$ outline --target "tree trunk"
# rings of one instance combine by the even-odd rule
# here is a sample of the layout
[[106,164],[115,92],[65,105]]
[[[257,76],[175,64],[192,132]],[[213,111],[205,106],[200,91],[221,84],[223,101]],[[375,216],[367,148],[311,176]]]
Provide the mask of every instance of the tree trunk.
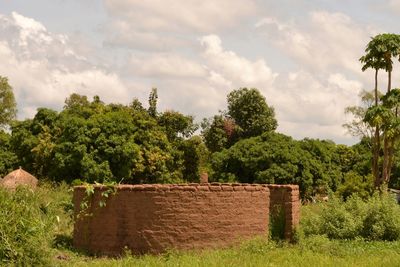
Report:
[[385,136],[384,141],[384,155],[383,166],[381,182],[381,187],[387,180],[388,182],[389,168],[390,148],[390,143],[389,138]]
[[379,69],[375,69],[375,85],[374,89],[375,99],[375,106],[378,106],[378,73]]
[[[374,179],[374,183],[376,188],[379,188],[381,183],[380,182],[379,160],[380,142],[380,133],[379,126],[375,126],[375,132],[373,140],[372,139],[373,145],[373,157],[372,168],[372,172]],[[375,96],[375,106],[378,106],[378,69],[375,69],[375,86],[374,90]]]
[[[392,148],[391,150],[390,137],[389,139],[386,135],[384,138],[384,156],[383,165],[381,182],[381,186],[384,185],[386,185],[389,180],[390,176],[390,170],[391,166],[390,165],[392,160],[390,155]],[[389,70],[388,73],[388,85],[387,92],[389,93],[391,90],[391,70]]]
[[390,145],[389,150],[388,167],[388,171],[386,179],[384,182],[387,184],[388,184],[390,180],[392,165],[393,165],[394,149],[394,145],[395,141],[393,139]]
[[380,135],[379,128],[377,125],[375,128],[375,133],[373,143],[373,159],[372,170],[374,178],[375,183],[375,187],[378,188],[380,187],[380,177],[379,162],[380,142]]

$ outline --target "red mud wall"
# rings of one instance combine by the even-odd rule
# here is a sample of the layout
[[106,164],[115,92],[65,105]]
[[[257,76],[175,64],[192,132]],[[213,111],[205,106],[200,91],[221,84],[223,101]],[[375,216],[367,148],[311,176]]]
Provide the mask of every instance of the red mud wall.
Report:
[[95,187],[94,197],[90,199],[90,207],[86,212],[93,213],[93,216],[77,216],[80,212],[80,204],[85,196],[85,187],[75,187],[73,200],[75,208],[74,246],[98,254],[115,255],[121,253],[125,247],[131,249],[135,253],[160,253],[169,248],[185,249],[219,247],[229,245],[255,236],[268,234],[269,214],[269,188],[265,185],[217,184],[192,184],[188,185],[125,185],[117,187],[117,193],[107,199],[107,206],[100,208],[99,204],[104,187]]
[[284,234],[285,238],[291,240],[293,236],[295,228],[298,226],[300,217],[300,198],[299,189],[298,185],[268,185],[270,192],[270,214],[273,216],[277,214],[282,209],[285,223]]

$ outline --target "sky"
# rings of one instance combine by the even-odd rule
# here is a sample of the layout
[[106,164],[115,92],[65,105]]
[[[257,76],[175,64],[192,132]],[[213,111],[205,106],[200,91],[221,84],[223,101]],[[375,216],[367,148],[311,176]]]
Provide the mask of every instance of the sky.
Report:
[[[296,139],[309,138],[329,139],[342,144],[355,144],[359,139],[348,135],[342,125],[351,120],[351,116],[345,114],[344,109],[349,106],[360,105],[359,92],[373,89],[373,71],[362,72],[359,59],[371,37],[384,32],[396,32],[400,18],[400,0],[358,0],[350,1],[336,0],[283,0],[279,1],[261,0],[115,0],[0,0],[0,76],[7,76],[16,96],[19,119],[32,118],[40,106],[61,110],[67,97],[73,93],[83,94],[91,98],[97,94],[104,102],[128,104],[136,97],[146,106],[151,87],[157,87],[159,99],[159,111],[174,110],[194,116],[198,122],[226,109],[226,96],[232,90],[244,87],[259,89],[270,106],[274,107],[279,126],[277,131],[291,136]],[[399,86],[400,72],[395,69],[393,87]],[[385,78],[382,73],[380,88],[385,88]]]

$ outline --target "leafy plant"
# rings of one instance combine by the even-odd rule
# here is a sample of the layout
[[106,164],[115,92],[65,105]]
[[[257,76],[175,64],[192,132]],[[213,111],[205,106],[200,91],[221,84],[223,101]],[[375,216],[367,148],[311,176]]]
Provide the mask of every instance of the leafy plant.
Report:
[[63,210],[62,203],[70,197],[65,194],[65,186],[61,191],[52,189],[45,186],[34,191],[28,188],[22,187],[18,187],[15,192],[8,191],[0,187],[0,265],[33,266],[48,265],[51,261],[49,257],[54,236],[58,234],[66,234],[64,231],[69,228],[70,218],[67,212]]
[[[86,186],[85,187],[85,195],[80,204],[80,210],[77,218],[87,216],[91,216],[100,208],[104,208],[107,204],[107,200],[113,195],[117,194],[117,183],[113,182],[109,182],[102,184],[96,182],[94,185],[86,183],[82,185]],[[93,203],[92,200],[95,193],[95,186],[101,187],[100,198],[98,203]]]
[[400,240],[400,208],[392,196],[386,195],[375,195],[363,201],[359,196],[352,196],[346,201],[334,198],[328,203],[323,206],[320,211],[310,214],[301,220],[301,228],[305,236],[316,235],[325,235],[329,238],[334,239],[355,239],[360,238],[368,240]]

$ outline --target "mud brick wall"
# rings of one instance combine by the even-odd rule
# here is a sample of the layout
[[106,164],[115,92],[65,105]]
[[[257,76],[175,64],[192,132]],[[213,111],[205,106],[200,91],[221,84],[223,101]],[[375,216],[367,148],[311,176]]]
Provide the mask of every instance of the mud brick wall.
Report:
[[101,195],[106,189],[100,186],[95,187],[95,192],[89,203],[89,207],[84,213],[93,213],[92,217],[80,215],[80,205],[85,196],[85,187],[75,187],[73,199],[75,210],[75,222],[73,238],[74,246],[96,254],[119,255],[126,247],[136,254],[147,253],[160,253],[169,248],[186,249],[221,247],[234,244],[240,241],[260,235],[268,236],[269,218],[269,188],[264,185],[220,184],[164,185],[124,185],[118,186],[116,194],[107,198],[106,206],[101,208],[99,206]]
[[277,214],[282,210],[284,218],[285,223],[284,232],[284,237],[287,239],[292,240],[295,229],[299,224],[300,216],[300,198],[299,189],[298,185],[268,185],[270,192],[270,215],[273,216]]

